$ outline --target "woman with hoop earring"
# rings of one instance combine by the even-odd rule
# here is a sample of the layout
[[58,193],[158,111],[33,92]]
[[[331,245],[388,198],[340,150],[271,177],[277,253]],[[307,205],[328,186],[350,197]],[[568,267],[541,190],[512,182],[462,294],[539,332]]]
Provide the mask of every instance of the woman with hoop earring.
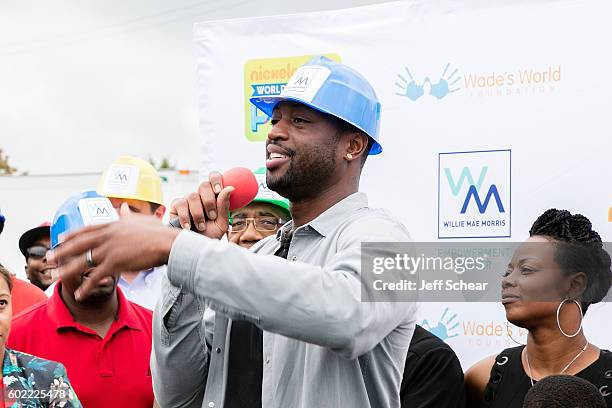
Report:
[[563,210],[549,209],[537,219],[530,230],[530,238],[519,246],[515,251],[502,281],[502,302],[509,322],[528,330],[527,344],[502,351],[499,355],[486,358],[477,363],[466,372],[465,379],[468,398],[468,407],[499,408],[521,408],[527,391],[538,381],[550,375],[561,374],[575,375],[593,383],[604,398],[608,407],[612,407],[612,353],[589,343],[582,329],[583,316],[590,304],[601,301],[606,295],[612,284],[612,276],[610,256],[603,248],[602,240],[586,217]]

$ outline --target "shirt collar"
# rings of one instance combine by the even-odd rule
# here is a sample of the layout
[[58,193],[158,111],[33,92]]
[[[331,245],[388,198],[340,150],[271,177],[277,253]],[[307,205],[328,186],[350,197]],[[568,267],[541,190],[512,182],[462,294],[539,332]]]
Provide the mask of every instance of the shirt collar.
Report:
[[[348,196],[327,209],[313,220],[298,229],[302,229],[309,226],[321,235],[326,236],[330,234],[338,225],[340,221],[344,220],[357,210],[368,206],[367,194],[361,192],[357,192]],[[277,232],[277,240],[280,240],[281,234],[290,234],[293,227],[293,221],[289,221]]]
[[117,322],[130,328],[136,330],[141,330],[141,327],[136,313],[135,313],[133,304],[129,301],[127,299],[120,288],[117,286],[118,306],[118,317]]
[[52,296],[48,300],[47,312],[50,323],[51,322],[55,325],[57,329],[67,327],[76,327],[76,323],[73,318],[69,310],[61,298],[61,283],[59,280],[54,288]]
[[156,268],[150,268],[150,269],[142,271],[139,273],[141,274],[145,277],[149,276],[155,269]]
[[11,374],[15,376],[19,376],[22,372],[20,369],[18,359],[17,361],[17,356],[14,351],[5,347],[4,360],[3,359],[2,370],[3,376]]
[[129,289],[131,287],[137,287],[143,285],[148,286],[150,279],[152,275],[152,272],[156,271],[156,268],[152,268],[147,270],[141,271],[138,273],[132,282],[129,282],[120,275],[118,280],[119,286],[125,289]]
[[[76,328],[78,324],[74,319],[61,297],[61,283],[59,280],[55,286],[53,295],[48,300],[47,312],[49,320],[54,323],[57,329],[68,327]],[[141,330],[137,316],[133,309],[133,305],[127,300],[118,285],[116,291],[118,299],[118,313],[117,324],[128,327],[135,330]]]

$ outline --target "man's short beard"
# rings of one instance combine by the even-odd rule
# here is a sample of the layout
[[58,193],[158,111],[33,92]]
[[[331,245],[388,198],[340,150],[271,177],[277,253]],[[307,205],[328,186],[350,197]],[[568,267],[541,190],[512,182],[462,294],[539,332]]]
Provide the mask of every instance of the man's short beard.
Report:
[[79,302],[84,306],[92,307],[101,305],[109,301],[113,296],[117,296],[116,290],[113,290],[112,293],[106,292],[94,292],[88,296],[84,299]]
[[327,144],[322,146],[318,146],[312,150],[306,152],[302,151],[290,158],[289,167],[285,173],[277,178],[271,178],[268,174],[266,180],[269,188],[293,202],[297,202],[309,197],[317,195],[332,176],[335,171],[336,165],[336,139]]
[[[78,302],[83,306],[90,307],[98,307],[109,301],[113,296],[117,296],[117,291],[118,281],[113,279],[113,287],[94,287],[88,296],[82,299]],[[80,286],[84,282],[84,278],[81,278],[79,284]]]

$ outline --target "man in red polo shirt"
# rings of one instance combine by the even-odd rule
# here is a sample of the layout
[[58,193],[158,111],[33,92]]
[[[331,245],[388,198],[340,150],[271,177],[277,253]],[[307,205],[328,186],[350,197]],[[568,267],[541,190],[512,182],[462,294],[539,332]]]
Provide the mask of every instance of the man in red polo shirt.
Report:
[[[14,319],[8,342],[10,348],[62,363],[66,367],[69,378],[77,395],[85,408],[122,407],[131,408],[152,408],[154,401],[149,364],[152,341],[151,332],[152,312],[127,300],[117,286],[116,278],[111,277],[102,281],[89,296],[76,302],[73,292],[88,276],[92,269],[88,269],[75,278],[62,279],[56,286],[53,294],[46,302],[32,308]],[[108,199],[89,191],[71,198],[57,211],[51,231],[52,248],[60,245],[66,233],[76,230],[85,225],[111,221],[116,219],[117,215]]]

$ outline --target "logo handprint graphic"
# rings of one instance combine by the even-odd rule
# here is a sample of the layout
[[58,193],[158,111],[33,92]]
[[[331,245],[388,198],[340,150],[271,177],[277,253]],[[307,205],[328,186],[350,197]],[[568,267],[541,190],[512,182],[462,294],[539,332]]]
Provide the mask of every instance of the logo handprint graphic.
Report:
[[394,84],[403,91],[401,92],[395,93],[400,96],[404,96],[413,101],[415,101],[419,98],[424,94],[423,84],[420,85],[416,83],[407,67],[405,67],[405,71],[407,74],[410,82],[400,74],[398,74],[398,78],[402,81]]
[[453,86],[460,80],[460,76],[456,76],[458,72],[458,69],[455,69],[450,75],[446,76],[450,66],[450,63],[446,65],[446,66],[438,82],[434,84],[431,84],[430,94],[438,99],[438,100],[443,98],[450,93],[454,92],[460,89],[458,86],[452,89],[449,88]]
[[455,330],[460,326],[459,322],[453,323],[457,317],[457,314],[453,314],[445,320],[446,316],[450,309],[447,306],[436,325],[432,326],[427,320],[423,320],[422,325],[423,327],[439,338],[444,341],[450,338],[456,337],[459,335]]
[[403,68],[408,77],[398,74],[399,81],[395,81],[395,85],[399,90],[395,95],[406,97],[412,101],[415,101],[425,94],[425,84],[429,84],[429,95],[434,97],[438,100],[442,99],[451,93],[458,91],[460,87],[458,84],[461,78],[458,74],[458,67],[449,73],[452,64],[448,63],[445,67],[437,82],[433,82],[428,76],[421,83],[417,82],[414,78],[408,67]]

